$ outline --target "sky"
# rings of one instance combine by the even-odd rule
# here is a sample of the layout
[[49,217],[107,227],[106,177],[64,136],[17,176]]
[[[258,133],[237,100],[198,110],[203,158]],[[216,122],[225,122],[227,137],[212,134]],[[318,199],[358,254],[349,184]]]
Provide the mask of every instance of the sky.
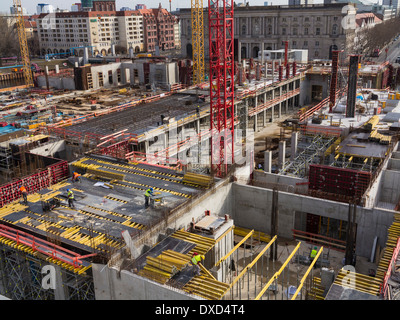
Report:
[[[72,4],[81,2],[79,0],[21,0],[23,8],[27,8],[28,14],[36,14],[36,7],[38,3],[45,3],[53,5],[55,8],[66,9],[70,10]],[[116,0],[116,9],[118,10],[122,7],[129,7],[134,9],[135,5],[140,3],[144,3],[149,8],[157,8],[160,2],[163,7],[169,9],[169,0]],[[263,5],[265,1],[272,2],[273,5],[287,5],[289,0],[247,0],[250,2],[250,5]],[[173,12],[177,7],[182,8],[190,8],[191,4],[191,0],[172,0],[171,5]],[[0,12],[5,13],[9,13],[13,2],[12,0],[0,0]],[[203,4],[205,7],[209,0],[203,0]],[[323,2],[318,0],[314,0],[314,4],[315,3]],[[235,0],[236,3],[242,2],[242,0]]]

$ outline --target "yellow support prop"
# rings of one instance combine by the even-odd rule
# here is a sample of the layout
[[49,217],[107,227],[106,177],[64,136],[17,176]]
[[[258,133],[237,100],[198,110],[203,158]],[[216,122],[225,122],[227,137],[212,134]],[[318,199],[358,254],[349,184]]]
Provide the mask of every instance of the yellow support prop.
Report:
[[323,247],[321,247],[317,254],[314,258],[312,262],[306,272],[302,278],[300,282],[300,284],[297,289],[293,296],[292,296],[291,300],[295,300],[299,292],[303,286],[306,279],[308,275],[311,271],[317,261],[323,250]]
[[300,247],[301,242],[298,243],[298,244],[289,256],[285,262],[281,267],[273,276],[268,282],[257,296],[255,299],[255,300],[259,300],[272,283],[274,280],[278,278],[278,277],[282,272],[286,266]]

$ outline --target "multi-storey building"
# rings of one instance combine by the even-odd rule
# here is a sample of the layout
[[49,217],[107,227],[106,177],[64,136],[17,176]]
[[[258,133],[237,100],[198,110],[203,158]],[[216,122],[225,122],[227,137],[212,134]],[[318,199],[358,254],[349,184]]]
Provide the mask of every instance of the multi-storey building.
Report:
[[143,25],[145,32],[145,50],[148,52],[153,52],[156,50],[156,46],[159,46],[160,50],[169,50],[175,48],[174,29],[175,20],[174,16],[169,13],[166,9],[162,8],[160,3],[160,6],[156,9],[140,9],[138,10],[143,17]]
[[129,47],[133,47],[136,52],[142,51],[144,42],[143,25],[143,18],[138,11],[105,11],[101,12],[90,11],[86,12],[78,12],[56,13],[55,25],[50,24],[44,20],[46,16],[45,14],[40,15],[37,20],[37,24],[39,41],[42,54],[57,53],[62,53],[72,49],[81,54],[83,51],[82,47],[91,47],[90,51],[95,55],[100,53],[104,55],[111,53],[112,45],[123,47],[127,51]]
[[180,31],[180,22],[178,17],[174,16],[174,37],[175,47],[176,49],[180,49],[181,48]]
[[[289,41],[289,49],[307,49],[309,59],[329,59],[332,50],[338,49],[343,50],[347,53],[352,53],[351,48],[354,40],[355,22],[355,10],[349,9],[341,13],[345,4],[334,3],[330,4],[320,4],[296,6],[253,6],[235,7],[234,16],[235,60],[248,58],[256,58],[260,50],[275,50],[284,48],[284,41]],[[179,14],[181,23],[181,37],[182,53],[192,58],[191,27],[191,9],[181,9]],[[205,39],[208,39],[208,11],[204,9],[204,31]],[[205,56],[207,59],[209,50],[208,41],[205,41]],[[346,23],[344,29],[341,22],[344,18]]]

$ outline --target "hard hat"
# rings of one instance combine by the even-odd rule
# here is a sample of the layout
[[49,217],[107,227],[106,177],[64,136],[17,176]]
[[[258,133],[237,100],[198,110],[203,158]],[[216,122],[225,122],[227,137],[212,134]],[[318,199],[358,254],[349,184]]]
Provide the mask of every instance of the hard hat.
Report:
[[205,257],[204,254],[203,256],[202,254],[201,257],[204,261]]
[[153,191],[153,188],[150,188],[151,191]]
[[315,245],[314,250],[317,250],[317,247]]
[[65,190],[68,192],[71,190],[69,189]]

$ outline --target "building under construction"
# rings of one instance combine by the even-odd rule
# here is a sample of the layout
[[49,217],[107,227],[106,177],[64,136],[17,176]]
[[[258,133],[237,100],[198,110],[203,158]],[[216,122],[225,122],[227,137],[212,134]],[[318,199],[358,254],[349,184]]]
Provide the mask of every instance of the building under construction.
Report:
[[[384,65],[376,70],[386,81],[377,81],[374,86],[360,84],[359,57],[354,55],[340,61],[338,51],[333,51],[332,60],[321,68],[287,59],[288,42],[285,47],[285,59],[256,62],[251,59],[233,62],[233,4],[224,4],[225,32],[221,32],[217,5],[209,7],[210,53],[210,81],[188,85],[190,76],[178,74],[178,85],[141,94],[133,86],[114,89],[116,103],[99,102],[102,93],[89,88],[90,96],[72,97],[64,93],[52,98],[54,121],[26,129],[25,133],[0,142],[1,165],[8,182],[0,186],[0,295],[17,300],[118,300],[122,299],[153,300],[282,300],[397,299],[399,236],[399,158],[398,130],[400,96]],[[75,104],[75,109],[67,118],[56,109]],[[205,256],[198,269],[193,265],[192,258],[196,253]],[[27,202],[22,201],[21,184],[28,190]],[[190,65],[179,62],[180,71],[190,69]],[[79,181],[71,181],[73,171],[80,174]],[[154,192],[147,200],[144,196],[150,188]],[[67,191],[72,191],[75,199],[71,202]],[[81,82],[89,85],[87,74]],[[342,281],[350,276],[354,281]]]

